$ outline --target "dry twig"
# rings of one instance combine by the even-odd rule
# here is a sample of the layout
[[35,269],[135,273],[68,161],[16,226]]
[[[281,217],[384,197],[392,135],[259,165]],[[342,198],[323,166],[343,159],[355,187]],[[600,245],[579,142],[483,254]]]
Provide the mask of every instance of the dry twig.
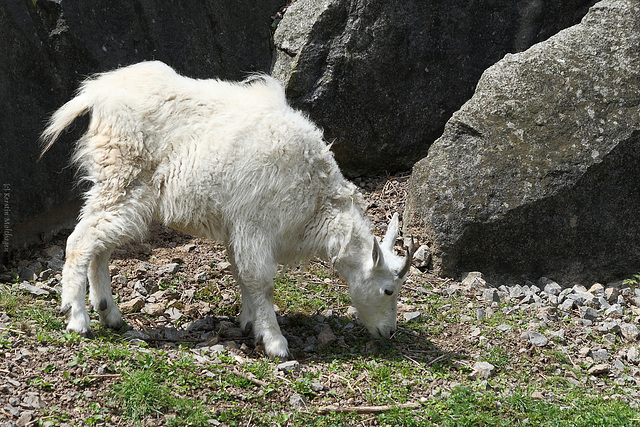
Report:
[[0,331],[1,330],[9,332],[12,332],[20,335],[24,335],[26,333],[23,331],[10,328],[0,327]]
[[346,413],[353,412],[361,414],[380,413],[395,409],[412,409],[419,408],[421,404],[413,402],[395,405],[369,406],[349,406],[343,407],[335,405],[331,405],[317,408],[316,412],[320,414],[326,414],[332,412]]
[[256,385],[265,387],[269,385],[269,384],[254,377],[248,374],[239,371],[235,369],[234,368],[231,372],[235,375],[245,379],[251,382]]
[[121,376],[121,374],[113,373],[115,374],[90,374],[85,377],[89,378],[93,378],[97,379],[106,378],[117,378]]

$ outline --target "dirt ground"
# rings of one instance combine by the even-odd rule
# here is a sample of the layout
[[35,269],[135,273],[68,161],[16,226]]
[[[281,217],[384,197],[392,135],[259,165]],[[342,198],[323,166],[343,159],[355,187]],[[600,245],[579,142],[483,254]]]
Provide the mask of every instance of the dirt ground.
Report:
[[[399,301],[399,338],[394,342],[392,363],[410,363],[416,370],[406,378],[404,402],[420,402],[449,393],[456,386],[465,383],[479,384],[473,370],[474,362],[490,359],[498,369],[497,386],[485,382],[484,388],[499,387],[504,393],[524,385],[539,384],[539,397],[554,401],[554,387],[547,384],[551,377],[614,399],[624,399],[637,405],[638,369],[626,362],[625,355],[630,346],[610,345],[591,330],[586,330],[577,313],[563,317],[548,308],[499,306],[481,298],[482,289],[466,288],[451,280],[439,278],[413,267]],[[256,363],[264,357],[264,351],[233,322],[240,308],[239,293],[233,282],[223,248],[219,244],[154,225],[148,239],[116,250],[110,263],[113,290],[127,321],[133,328],[129,338],[143,340],[148,347],[166,350],[168,358],[177,358],[181,346],[190,345],[204,367],[214,357],[196,350],[221,345],[240,363]],[[96,425],[129,425],[110,391],[121,375],[102,357],[78,357],[94,348],[91,341],[67,339],[59,329],[63,317],[15,321],[6,308],[0,307],[0,395],[0,425],[80,425],[91,414],[109,412],[109,423],[94,419]],[[331,286],[341,291],[324,295],[311,291],[308,298],[324,302],[322,310],[297,312],[300,302],[280,300],[279,317],[293,357],[301,366],[293,373],[279,372],[269,379],[282,385],[261,400],[263,405],[282,405],[296,395],[295,387],[285,386],[312,374],[322,384],[306,398],[304,411],[324,405],[350,406],[368,404],[360,392],[376,383],[365,374],[349,376],[363,357],[389,352],[387,343],[369,339],[365,329],[351,318],[345,282],[324,262],[313,260],[306,270],[278,273],[311,287]],[[393,212],[403,213],[408,175],[354,181],[362,189],[368,204],[366,211],[378,236],[382,236]],[[15,256],[11,271],[2,273],[1,292],[7,292],[16,282],[14,274],[38,262],[42,271],[53,254],[61,251],[68,233],[62,233],[53,241],[21,251]],[[563,328],[562,337],[549,344],[546,350],[522,341],[521,331],[537,329],[544,321],[549,330]],[[614,375],[612,369],[600,374],[589,371],[596,363],[591,353],[607,348],[611,358],[607,364],[625,363],[625,374]],[[245,388],[226,385],[225,392],[234,398],[215,405],[219,414],[252,400]],[[39,305],[55,312],[59,299],[53,291],[50,295],[33,297]],[[34,282],[59,286],[60,271],[55,270]],[[409,326],[414,315],[429,327]],[[442,375],[427,370],[438,365],[446,366]],[[341,359],[340,373],[326,368]],[[192,397],[206,399],[207,389],[200,389]],[[498,332],[499,314],[509,326]],[[488,323],[486,312],[495,312],[495,324]],[[142,424],[159,425],[158,419],[151,417]],[[369,417],[364,425],[376,425],[376,419]],[[289,283],[281,278],[283,288]]]

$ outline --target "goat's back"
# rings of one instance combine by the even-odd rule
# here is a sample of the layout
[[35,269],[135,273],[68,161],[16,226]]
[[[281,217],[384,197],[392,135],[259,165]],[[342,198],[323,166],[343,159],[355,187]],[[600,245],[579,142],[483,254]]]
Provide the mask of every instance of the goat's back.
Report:
[[[301,114],[288,106],[282,86],[269,76],[257,76],[240,83],[213,80],[198,80],[180,76],[162,62],[145,62],[99,75],[84,82],[76,98],[67,104],[75,105],[70,114],[91,111],[91,120],[87,133],[78,143],[74,159],[90,180],[105,194],[144,194],[148,210],[162,222],[191,233],[231,241],[256,239],[256,245],[271,246],[275,257],[284,262],[294,255],[286,251],[305,250],[301,241],[305,226],[314,220],[325,201],[354,192],[353,186],[344,180],[319,130]],[[56,131],[54,114],[50,135]],[[260,228],[263,237],[256,235],[256,228]],[[70,118],[59,117],[60,124]]]

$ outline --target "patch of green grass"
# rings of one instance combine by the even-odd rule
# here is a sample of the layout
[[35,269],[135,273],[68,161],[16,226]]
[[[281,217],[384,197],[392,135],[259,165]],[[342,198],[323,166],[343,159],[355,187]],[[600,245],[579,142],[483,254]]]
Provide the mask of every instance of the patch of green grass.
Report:
[[511,362],[512,358],[512,354],[505,348],[498,346],[494,346],[487,351],[484,356],[484,360],[490,363],[495,366],[499,370],[503,370],[507,368]]
[[275,300],[283,312],[299,312],[309,314],[320,312],[327,309],[345,308],[351,304],[347,284],[330,269],[316,265],[307,272],[283,272],[278,274],[275,279]]
[[431,426],[510,426],[514,425],[533,426],[572,426],[576,427],[599,426],[637,426],[638,411],[621,402],[606,401],[600,397],[577,396],[566,404],[551,404],[546,401],[531,398],[524,390],[517,390],[504,398],[490,392],[477,393],[466,387],[459,387],[454,390],[449,398],[431,402],[421,410],[423,419],[420,425]]
[[289,274],[281,274],[276,277],[275,284],[275,293],[274,298],[275,302],[280,308],[282,312],[302,312],[311,313],[327,309],[332,301],[338,301],[338,296],[335,287],[320,281],[317,282],[305,281]]
[[273,371],[273,367],[271,362],[267,360],[258,360],[256,362],[244,365],[244,368],[255,375],[257,379],[261,380],[266,378]]
[[640,284],[640,273],[634,275],[630,278],[629,279],[625,279],[623,282],[624,285],[629,285],[631,288],[634,293],[636,286],[637,288]]
[[544,352],[549,358],[551,362],[558,363],[564,365],[568,365],[570,362],[569,357],[564,353],[560,351],[556,350],[548,350]]
[[[211,314],[215,316],[228,316],[233,317],[239,315],[241,308],[241,298],[239,288],[230,275],[226,275],[209,282],[202,285],[195,294],[195,300],[202,301],[211,304],[212,312]],[[220,288],[224,289],[228,292],[233,294],[235,291],[235,297],[231,303],[225,302],[224,301],[220,292]],[[222,282],[219,286],[216,282]]]
[[124,416],[133,420],[140,420],[149,415],[159,416],[166,412],[172,405],[174,399],[170,392],[169,388],[165,385],[162,375],[153,369],[144,369],[123,372],[120,381],[114,384],[113,389],[112,397],[121,403]]
[[9,289],[4,289],[4,287],[0,291],[0,307],[2,307],[2,310],[8,313],[9,317],[15,315],[15,310],[22,305],[20,301],[20,297],[13,292]]
[[205,379],[197,373],[192,359],[186,356],[172,361],[162,354],[148,354],[136,355],[129,364],[136,368],[122,369],[121,377],[112,387],[111,398],[122,408],[123,416],[135,422],[140,421],[149,416],[161,418],[166,414],[176,414],[168,417],[166,424],[170,426],[206,426],[212,417],[211,411],[200,401],[186,397],[190,391],[202,386]]
[[29,385],[33,387],[36,387],[44,391],[52,391],[53,389],[53,385],[51,382],[47,381],[40,377],[36,377],[29,381]]
[[193,427],[210,425],[209,420],[214,417],[211,412],[202,402],[187,398],[178,398],[173,401],[172,408],[176,415],[167,421],[167,426],[172,427],[192,426]]
[[29,318],[35,321],[39,327],[44,329],[48,331],[57,331],[61,330],[64,326],[62,319],[57,316],[51,308],[45,307],[39,307],[38,306],[27,309],[26,314]]
[[306,396],[310,396],[315,394],[313,391],[311,386],[313,381],[310,377],[303,377],[295,380],[291,385],[292,389],[298,393]]
[[11,347],[11,341],[4,336],[5,335],[0,335],[0,349],[4,348],[6,349],[10,349]]

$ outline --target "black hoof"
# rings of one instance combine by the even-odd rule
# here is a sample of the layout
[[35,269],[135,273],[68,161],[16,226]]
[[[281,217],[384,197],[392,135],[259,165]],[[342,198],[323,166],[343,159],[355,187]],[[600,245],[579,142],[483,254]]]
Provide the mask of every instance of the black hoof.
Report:
[[87,330],[89,331],[81,332],[79,334],[80,336],[85,338],[88,339],[94,339],[95,337],[95,336],[91,330]]
[[112,326],[108,326],[112,329],[120,333],[124,333],[130,330],[133,330],[133,327],[124,321],[121,321],[118,325]]
[[243,333],[246,335],[250,335],[253,329],[253,324],[252,322],[248,322],[243,329]]

